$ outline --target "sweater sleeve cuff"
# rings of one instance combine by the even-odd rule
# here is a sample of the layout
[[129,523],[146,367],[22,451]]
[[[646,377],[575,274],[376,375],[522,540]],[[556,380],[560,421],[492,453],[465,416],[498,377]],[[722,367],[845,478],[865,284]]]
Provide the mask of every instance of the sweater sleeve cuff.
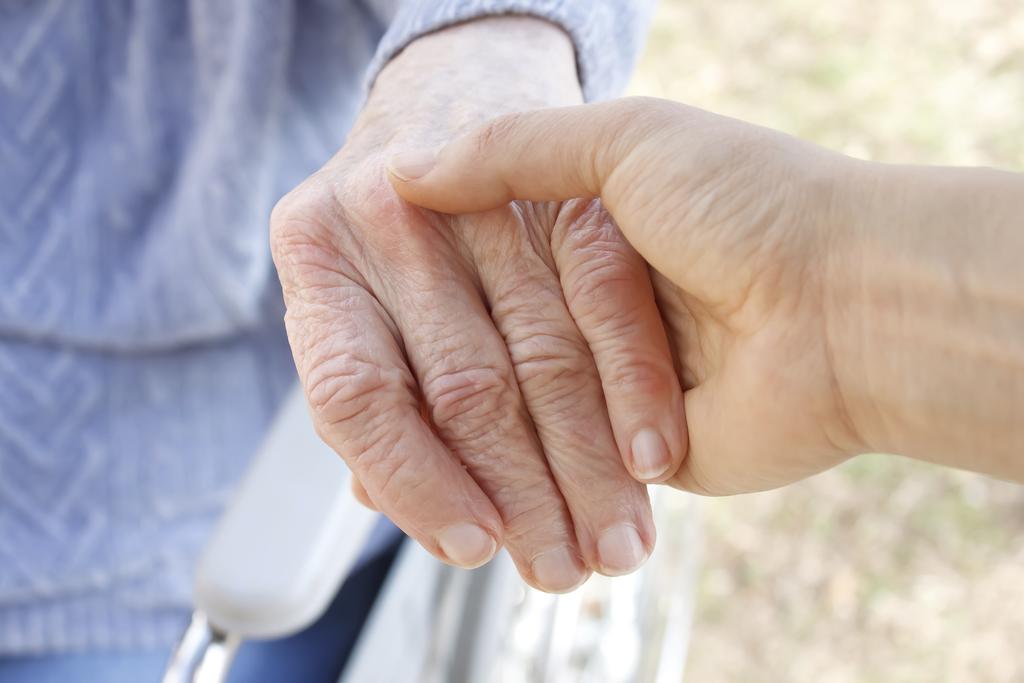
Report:
[[627,83],[650,21],[655,0],[404,0],[383,38],[369,67],[366,84],[369,89],[380,70],[408,44],[421,36],[453,24],[488,16],[514,14],[540,17],[561,26],[574,42],[581,85],[587,102],[618,96]]

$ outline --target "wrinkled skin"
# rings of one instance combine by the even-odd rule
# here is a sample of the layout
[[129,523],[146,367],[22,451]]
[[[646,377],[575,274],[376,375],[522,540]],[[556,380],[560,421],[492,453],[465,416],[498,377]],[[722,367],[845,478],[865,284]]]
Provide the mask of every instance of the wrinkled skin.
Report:
[[518,203],[472,217],[449,217],[410,206],[397,197],[386,177],[385,160],[407,144],[440,144],[465,128],[499,113],[581,100],[570,45],[558,29],[532,18],[499,18],[448,29],[415,42],[383,71],[349,140],[331,162],[278,203],[272,218],[272,248],[287,303],[286,327],[317,430],[353,469],[357,495],[442,559],[463,566],[478,566],[504,544],[527,582],[549,591],[575,588],[593,570],[616,575],[639,567],[654,545],[655,535],[646,489],[630,475],[631,439],[643,427],[658,430],[676,464],[686,452],[682,397],[646,267],[596,202]]
[[402,195],[413,202],[453,213],[480,211],[518,197],[542,199],[599,195],[627,238],[655,270],[654,287],[684,390],[689,449],[681,466],[666,483],[697,493],[720,495],[775,488],[823,470],[866,448],[862,434],[851,419],[832,358],[837,306],[834,284],[853,280],[833,277],[836,260],[849,254],[844,241],[854,227],[843,218],[857,215],[857,199],[840,209],[833,201],[847,177],[838,171],[837,156],[776,133],[674,103],[639,98],[594,106],[505,116],[459,139],[441,151],[435,168],[419,179],[392,176]]

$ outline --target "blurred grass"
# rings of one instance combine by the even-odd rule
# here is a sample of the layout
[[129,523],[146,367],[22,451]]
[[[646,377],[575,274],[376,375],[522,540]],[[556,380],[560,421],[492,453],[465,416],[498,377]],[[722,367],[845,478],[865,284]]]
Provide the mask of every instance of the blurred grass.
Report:
[[961,0],[832,0],[826,4],[803,0],[662,0],[646,53],[632,88],[634,93],[673,98],[789,132],[854,155],[879,160],[992,165],[1021,169],[1024,164],[1024,14],[1019,0],[968,2]]
[[[762,682],[868,683],[882,682],[1024,682],[1024,488],[896,458],[868,456],[786,490],[706,502],[704,566],[687,679],[700,683]],[[1024,171],[1024,9],[1019,0],[902,0],[896,3],[873,0],[662,0],[649,44],[631,92],[674,99],[778,129],[858,157],[897,162],[995,166]]]

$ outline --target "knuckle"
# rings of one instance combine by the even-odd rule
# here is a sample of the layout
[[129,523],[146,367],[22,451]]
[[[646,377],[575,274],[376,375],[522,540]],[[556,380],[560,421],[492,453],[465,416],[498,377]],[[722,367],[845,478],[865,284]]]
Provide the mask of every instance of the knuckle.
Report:
[[[322,438],[342,433],[343,439],[351,431],[372,440],[374,430],[378,423],[386,424],[387,419],[396,408],[410,401],[408,388],[400,368],[386,368],[373,361],[349,352],[336,353],[321,352],[318,358],[313,358],[305,372],[306,391],[315,427]],[[359,431],[350,430],[348,424],[359,422]]]
[[575,318],[591,328],[612,333],[624,331],[636,323],[638,311],[637,301],[633,295],[637,290],[639,284],[635,272],[620,252],[606,250],[593,253],[585,257],[567,273],[565,289],[566,302]]
[[354,225],[342,202],[342,197],[333,190],[319,172],[278,200],[271,213],[269,236],[272,257],[281,283],[286,304],[290,307],[295,302],[338,305],[351,302],[350,290],[354,288],[369,289],[365,277],[366,251],[363,237]]
[[270,233],[272,242],[282,237],[289,232],[288,228],[293,224],[293,220],[297,211],[297,204],[299,200],[296,197],[300,191],[300,188],[296,188],[278,199],[271,211],[270,218]]
[[425,490],[429,495],[431,479],[422,475],[421,469],[417,462],[402,455],[396,447],[397,439],[386,447],[364,452],[358,459],[361,468],[366,474],[367,479],[373,482],[373,486],[381,500],[392,506],[407,510],[416,510],[419,506],[415,503]]
[[290,270],[289,266],[310,260],[310,251],[322,253],[331,242],[331,232],[328,225],[329,207],[326,200],[319,191],[311,189],[303,185],[293,190],[278,200],[271,212],[269,231],[269,238],[272,258],[279,271]]
[[702,469],[694,466],[692,462],[686,460],[673,477],[664,483],[672,488],[705,497],[716,497],[728,494],[717,486],[704,474]]
[[671,370],[662,363],[637,358],[628,354],[624,354],[621,358],[612,360],[605,374],[604,381],[605,386],[623,391],[630,397],[664,397],[671,393],[672,384],[675,380]]
[[525,336],[517,342],[510,344],[509,348],[518,381],[533,401],[559,402],[580,394],[595,377],[595,370],[590,359],[589,350],[585,348],[581,340],[554,332],[536,332]]
[[612,109],[612,119],[617,125],[611,129],[623,130],[631,125],[654,131],[664,128],[665,124],[678,120],[682,115],[692,112],[690,108],[675,102],[654,97],[646,96],[633,96],[621,98],[608,104]]
[[508,498],[511,502],[502,508],[502,516],[508,539],[511,544],[520,544],[536,537],[570,536],[571,531],[566,510],[559,494],[552,490],[549,495],[539,495],[532,492],[535,486],[528,490],[516,490]]
[[589,329],[612,325],[611,333],[619,332],[636,322],[638,297],[653,296],[648,277],[639,257],[604,211],[595,205],[575,212],[566,216],[568,225],[559,241],[559,259],[563,264],[563,289],[566,302],[578,322],[582,322]]
[[467,434],[465,430],[488,429],[501,417],[511,412],[516,394],[511,369],[505,369],[495,365],[482,365],[441,372],[428,376],[422,381],[422,392],[429,407],[434,424],[444,434],[457,434],[464,438],[475,434]]
[[496,147],[501,147],[510,141],[521,126],[524,119],[521,113],[511,113],[496,118],[483,126],[474,138],[475,150],[477,154],[484,154]]
[[308,180],[280,198],[273,207],[270,217],[270,234],[272,243],[285,242],[297,235],[307,235],[310,227],[320,223],[320,216],[325,207],[325,199],[320,192],[311,185],[311,180]]
[[600,517],[608,513],[613,516],[624,515],[636,505],[637,494],[636,487],[643,485],[631,479],[622,467],[618,453],[613,451],[603,452],[601,462],[605,464],[602,468],[577,466],[567,470],[565,479],[568,483],[561,486],[566,499],[572,507],[574,516],[583,516],[585,510]]

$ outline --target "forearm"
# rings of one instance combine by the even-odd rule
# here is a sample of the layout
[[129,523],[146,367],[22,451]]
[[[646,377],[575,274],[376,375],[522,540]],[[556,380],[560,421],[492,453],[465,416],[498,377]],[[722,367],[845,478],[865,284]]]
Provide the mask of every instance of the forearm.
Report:
[[848,408],[869,449],[901,454],[1024,482],[1024,180],[1024,176],[986,169],[915,168],[866,164],[857,173],[867,192],[861,195],[860,215],[872,217],[858,222],[847,254],[838,258],[845,272],[835,278],[829,308],[843,312],[833,318],[843,321],[831,336],[840,387],[845,387]]

